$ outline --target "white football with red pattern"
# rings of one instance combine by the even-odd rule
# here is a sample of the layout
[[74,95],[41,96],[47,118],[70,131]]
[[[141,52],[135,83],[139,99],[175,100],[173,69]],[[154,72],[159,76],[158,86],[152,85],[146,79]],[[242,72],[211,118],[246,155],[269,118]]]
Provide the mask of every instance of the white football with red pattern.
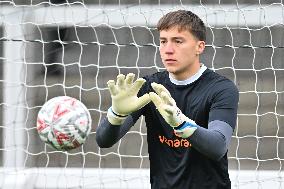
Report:
[[84,104],[80,101],[74,98],[67,96],[59,96],[53,98],[49,100],[43,105],[38,114],[37,121],[37,130],[42,141],[55,149],[65,151],[77,148],[83,144],[90,133],[91,129],[91,117],[89,111]]

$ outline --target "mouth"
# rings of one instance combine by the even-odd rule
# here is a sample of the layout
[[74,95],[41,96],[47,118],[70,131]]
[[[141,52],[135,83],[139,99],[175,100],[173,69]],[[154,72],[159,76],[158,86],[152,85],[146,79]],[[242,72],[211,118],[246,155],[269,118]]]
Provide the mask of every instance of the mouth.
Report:
[[165,59],[165,61],[164,59],[165,63],[169,64],[173,64],[177,62],[177,60],[173,59]]

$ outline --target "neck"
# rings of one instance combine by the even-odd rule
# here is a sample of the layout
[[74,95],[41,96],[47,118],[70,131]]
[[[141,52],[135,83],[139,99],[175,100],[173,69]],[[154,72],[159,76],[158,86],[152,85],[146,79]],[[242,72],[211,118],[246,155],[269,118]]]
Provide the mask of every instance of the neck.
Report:
[[197,73],[200,69],[200,67],[203,65],[199,62],[197,63],[195,63],[189,66],[185,71],[178,73],[169,73],[173,79],[174,78],[175,80],[179,80],[182,81],[187,79],[191,77]]

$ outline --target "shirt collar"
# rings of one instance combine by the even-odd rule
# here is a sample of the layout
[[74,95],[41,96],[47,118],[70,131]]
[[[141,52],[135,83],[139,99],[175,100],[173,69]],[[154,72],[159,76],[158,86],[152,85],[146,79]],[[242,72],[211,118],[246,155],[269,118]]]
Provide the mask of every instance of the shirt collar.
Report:
[[174,79],[169,73],[169,78],[172,83],[178,85],[187,85],[192,83],[198,79],[200,78],[200,77],[207,68],[204,64],[201,64],[201,66],[197,73],[192,76],[189,78],[185,80],[178,80]]

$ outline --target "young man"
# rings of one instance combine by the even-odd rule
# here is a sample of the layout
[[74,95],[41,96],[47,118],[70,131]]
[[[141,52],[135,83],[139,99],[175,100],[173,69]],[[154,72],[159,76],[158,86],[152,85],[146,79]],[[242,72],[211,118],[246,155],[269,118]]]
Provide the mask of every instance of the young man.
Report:
[[160,33],[160,55],[166,71],[137,79],[134,83],[134,74],[118,75],[116,82],[112,80],[107,83],[112,97],[112,107],[108,109],[107,117],[100,125],[97,130],[96,140],[100,147],[110,147],[118,141],[131,128],[141,115],[145,116],[150,164],[150,180],[152,189],[227,189],[231,188],[228,169],[227,151],[236,122],[238,101],[239,97],[237,88],[231,81],[206,68],[206,66],[200,63],[199,58],[205,47],[205,36],[206,30],[203,22],[198,16],[189,11],[179,10],[167,14],[160,19],[157,27]]

